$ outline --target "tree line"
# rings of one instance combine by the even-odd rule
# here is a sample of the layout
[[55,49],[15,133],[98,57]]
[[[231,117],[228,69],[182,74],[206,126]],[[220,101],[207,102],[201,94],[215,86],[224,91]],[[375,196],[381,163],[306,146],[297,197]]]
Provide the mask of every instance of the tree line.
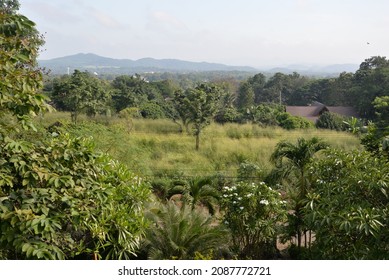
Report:
[[[214,92],[216,109],[212,119],[218,122],[235,122],[256,121],[265,125],[279,123],[278,118],[266,119],[263,106],[267,106],[267,115],[275,108],[275,104],[282,106],[307,106],[315,102],[319,102],[329,106],[351,106],[357,110],[361,118],[374,121],[377,117],[373,102],[375,98],[388,95],[387,91],[389,78],[389,61],[384,57],[376,56],[366,59],[355,73],[341,73],[337,78],[325,78],[319,79],[302,76],[298,73],[288,74],[277,73],[268,78],[264,74],[260,73],[243,80],[239,80],[231,78],[223,79],[216,79],[210,82],[200,82],[182,85],[176,81],[169,79],[150,81],[141,75],[119,76],[110,81],[102,79],[91,73],[75,70],[73,74],[48,79],[45,83],[44,91],[51,99],[53,106],[59,110],[71,111],[75,121],[80,112],[93,116],[97,114],[111,114],[118,113],[127,108],[137,108],[138,115],[145,118],[169,118],[175,120],[180,117],[179,110],[176,105],[181,103],[178,99],[182,98],[194,88],[206,84],[219,89]],[[255,118],[256,114],[260,115],[260,121]]]

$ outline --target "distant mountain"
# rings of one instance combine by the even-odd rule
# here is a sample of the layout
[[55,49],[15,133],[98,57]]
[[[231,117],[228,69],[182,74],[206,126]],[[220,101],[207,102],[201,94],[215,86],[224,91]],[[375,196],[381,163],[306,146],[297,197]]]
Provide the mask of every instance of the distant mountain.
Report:
[[359,69],[359,64],[337,64],[321,66],[313,65],[299,65],[289,65],[285,67],[279,67],[267,69],[264,71],[268,72],[273,73],[279,72],[287,74],[292,74],[290,73],[296,72],[303,75],[318,76],[334,76],[338,75],[343,72],[354,72]]
[[49,70],[54,74],[66,74],[69,70],[71,74],[76,69],[84,71],[96,72],[100,74],[128,74],[158,72],[160,73],[165,72],[186,73],[193,72],[210,72],[214,71],[227,72],[244,72],[253,73],[264,72],[270,75],[279,72],[286,74],[290,74],[296,72],[302,75],[315,76],[321,77],[336,76],[343,72],[355,72],[360,66],[356,64],[337,64],[324,66],[310,65],[289,65],[284,67],[257,69],[246,66],[231,66],[222,64],[203,62],[193,62],[174,59],[165,59],[143,58],[138,60],[124,59],[116,59],[105,57],[90,53],[87,54],[82,53],[73,55],[46,60],[39,60],[39,65]]
[[68,71],[73,72],[75,68],[82,71],[86,70],[99,73],[122,74],[129,74],[149,72],[193,72],[216,71],[234,71],[255,72],[259,70],[246,66],[230,66],[222,64],[203,62],[192,62],[174,59],[163,59],[143,58],[138,60],[122,59],[116,59],[104,57],[89,53],[87,54],[80,53],[80,54],[73,55],[47,60],[38,60],[40,66],[50,70],[54,74],[64,74]]

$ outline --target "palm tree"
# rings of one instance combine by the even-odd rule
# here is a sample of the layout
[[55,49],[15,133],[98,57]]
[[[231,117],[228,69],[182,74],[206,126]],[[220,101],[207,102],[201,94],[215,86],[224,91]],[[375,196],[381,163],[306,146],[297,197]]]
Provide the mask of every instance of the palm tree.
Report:
[[179,183],[173,188],[170,194],[172,195],[177,194],[182,194],[185,202],[188,202],[193,211],[196,206],[201,206],[206,207],[211,215],[215,213],[216,208],[220,196],[218,191],[212,186],[212,178],[206,177],[195,177]]
[[[303,138],[299,138],[296,144],[285,141],[282,141],[278,143],[275,150],[271,156],[271,161],[276,164],[276,169],[274,173],[278,174],[278,178],[289,180],[291,186],[288,190],[287,193],[289,197],[294,204],[294,232],[297,236],[298,248],[301,248],[302,234],[307,232],[304,228],[302,213],[303,204],[310,186],[309,177],[307,174],[307,168],[317,152],[328,147],[327,144],[318,138],[314,137],[307,140]],[[306,243],[307,238],[305,238]]]
[[146,234],[148,253],[149,259],[194,259],[196,252],[205,255],[214,252],[226,251],[228,246],[229,234],[228,230],[220,225],[216,225],[214,219],[210,216],[189,208],[185,204],[181,207],[177,206],[174,202],[170,201],[168,203],[160,205],[149,212],[148,217],[152,224]]

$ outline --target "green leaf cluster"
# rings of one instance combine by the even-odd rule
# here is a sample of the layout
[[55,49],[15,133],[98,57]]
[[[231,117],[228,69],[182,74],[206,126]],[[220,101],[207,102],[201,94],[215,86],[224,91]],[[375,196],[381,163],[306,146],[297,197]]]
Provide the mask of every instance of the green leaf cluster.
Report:
[[0,165],[0,246],[8,252],[8,258],[29,259],[51,259],[98,258],[120,259],[133,257],[138,248],[146,226],[142,214],[144,203],[149,198],[149,188],[142,180],[131,173],[123,166],[104,155],[95,152],[92,143],[88,140],[80,138],[73,138],[65,134],[35,144],[22,140],[13,140],[7,137],[0,147],[1,160]]
[[312,257],[322,259],[389,259],[389,242],[388,238],[389,208],[388,190],[389,180],[389,166],[387,161],[373,156],[367,152],[356,151],[349,153],[333,150],[329,150],[321,160],[312,165],[311,171],[316,177],[315,184],[307,196],[306,205],[304,210],[306,222],[316,234],[312,249]]

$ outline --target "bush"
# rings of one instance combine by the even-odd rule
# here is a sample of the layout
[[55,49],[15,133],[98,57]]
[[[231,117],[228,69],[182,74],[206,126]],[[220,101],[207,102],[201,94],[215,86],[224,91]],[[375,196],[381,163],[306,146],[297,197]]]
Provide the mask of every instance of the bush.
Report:
[[316,127],[319,128],[335,130],[340,131],[346,131],[348,128],[347,124],[344,122],[349,119],[334,113],[330,112],[324,112],[318,119],[316,122]]
[[218,256],[213,254],[216,252],[222,253],[227,251],[227,247],[229,239],[229,233],[227,229],[220,225],[215,225],[215,221],[212,217],[191,209],[184,204],[181,208],[172,202],[168,202],[166,205],[160,204],[156,208],[152,208],[148,216],[152,224],[151,228],[147,231],[147,243],[146,245],[149,259],[194,259],[199,257],[199,255],[211,255],[217,258]]
[[141,104],[139,109],[141,114],[143,118],[154,119],[161,119],[165,118],[165,114],[163,109],[161,106],[154,102],[148,102]]
[[282,201],[280,193],[272,189],[262,182],[258,184],[252,183],[241,182],[231,187],[227,186],[223,188],[223,197],[222,204],[224,212],[224,223],[229,227],[231,231],[234,250],[240,253],[240,258],[271,259],[275,257],[277,252],[276,247],[276,240],[280,229],[280,225],[286,221],[286,209],[284,201]]
[[88,140],[70,137],[64,134],[34,143],[21,140],[16,141],[8,138],[0,144],[0,226],[1,230],[0,245],[6,252],[5,257],[11,259],[73,259],[86,258],[129,259],[135,255],[145,230],[143,215],[144,202],[148,200],[150,191],[147,185],[121,165],[108,157],[94,151],[93,144]]
[[293,129],[303,129],[310,128],[314,127],[313,123],[309,121],[302,117],[297,116],[293,116],[287,112],[283,113],[282,113],[277,116],[277,120],[282,128],[290,130]]

